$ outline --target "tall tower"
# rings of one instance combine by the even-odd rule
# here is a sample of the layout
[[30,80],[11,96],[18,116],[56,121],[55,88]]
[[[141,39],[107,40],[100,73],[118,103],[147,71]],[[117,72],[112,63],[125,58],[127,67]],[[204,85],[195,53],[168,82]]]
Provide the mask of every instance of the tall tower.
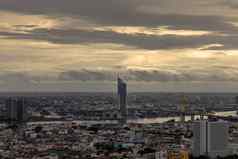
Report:
[[127,85],[119,76],[117,81],[118,89],[118,98],[120,110],[120,116],[121,114],[120,123],[122,124],[126,124],[127,120],[127,105],[126,107],[127,103]]

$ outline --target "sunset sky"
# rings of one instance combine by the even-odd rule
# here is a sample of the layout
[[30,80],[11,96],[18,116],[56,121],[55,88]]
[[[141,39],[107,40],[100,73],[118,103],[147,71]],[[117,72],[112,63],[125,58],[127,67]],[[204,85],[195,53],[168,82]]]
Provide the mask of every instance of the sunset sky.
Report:
[[233,0],[0,0],[0,91],[110,91],[115,90],[115,81],[118,74],[128,81],[130,91],[150,91],[219,92],[238,92],[238,0]]

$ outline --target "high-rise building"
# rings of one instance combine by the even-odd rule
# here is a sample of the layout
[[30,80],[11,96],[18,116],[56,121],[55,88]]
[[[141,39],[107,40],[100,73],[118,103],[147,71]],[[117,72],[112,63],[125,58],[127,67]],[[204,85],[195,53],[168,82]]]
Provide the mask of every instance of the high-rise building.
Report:
[[195,156],[206,155],[207,153],[206,140],[207,142],[206,134],[207,132],[206,131],[207,121],[203,120],[201,121],[197,121],[193,123],[193,155]]
[[120,121],[121,124],[125,124],[127,121],[127,84],[120,78],[118,78],[118,96],[120,111],[121,118]]
[[227,155],[228,149],[228,125],[227,123],[222,121],[214,122],[210,122],[206,120],[200,120],[202,121],[198,121],[194,122],[193,127],[193,135],[194,133],[193,140],[193,155],[196,157],[203,155],[211,157],[215,157],[219,156],[222,157]]
[[223,122],[219,121],[217,122],[208,122],[208,129],[207,127],[208,134],[207,139],[208,137],[208,142],[207,147],[209,156],[213,158],[218,156],[223,157],[227,155],[228,155],[228,141],[229,135],[228,128],[228,124],[227,122]]
[[26,120],[27,118],[25,106],[25,102],[24,98],[8,98],[6,101],[6,108],[7,112],[6,116],[7,120],[17,122],[22,122]]

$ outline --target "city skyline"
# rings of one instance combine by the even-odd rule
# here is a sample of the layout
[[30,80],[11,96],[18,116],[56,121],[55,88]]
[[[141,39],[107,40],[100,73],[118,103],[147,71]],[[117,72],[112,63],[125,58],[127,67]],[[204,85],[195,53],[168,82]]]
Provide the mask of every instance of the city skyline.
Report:
[[200,1],[192,0],[172,0],[101,0],[100,3],[93,0],[79,0],[75,1],[57,0],[46,1],[28,0],[9,0],[0,2],[0,92],[11,92],[18,91],[27,92],[52,91],[83,92],[104,91],[108,92],[115,91],[117,74],[121,74],[128,83],[128,92],[238,92],[238,66],[237,62],[238,56],[238,50],[236,42],[238,38],[237,34],[238,28],[237,9],[238,3],[234,0],[204,0]]

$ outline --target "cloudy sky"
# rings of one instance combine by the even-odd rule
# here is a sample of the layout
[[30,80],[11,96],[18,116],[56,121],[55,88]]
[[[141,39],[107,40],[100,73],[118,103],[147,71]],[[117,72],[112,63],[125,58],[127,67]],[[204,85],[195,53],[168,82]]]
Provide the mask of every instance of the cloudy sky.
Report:
[[233,0],[0,0],[0,91],[110,91],[115,89],[115,80],[118,73],[128,81],[130,91],[197,91],[201,92],[224,91],[230,92],[238,91],[238,0]]

